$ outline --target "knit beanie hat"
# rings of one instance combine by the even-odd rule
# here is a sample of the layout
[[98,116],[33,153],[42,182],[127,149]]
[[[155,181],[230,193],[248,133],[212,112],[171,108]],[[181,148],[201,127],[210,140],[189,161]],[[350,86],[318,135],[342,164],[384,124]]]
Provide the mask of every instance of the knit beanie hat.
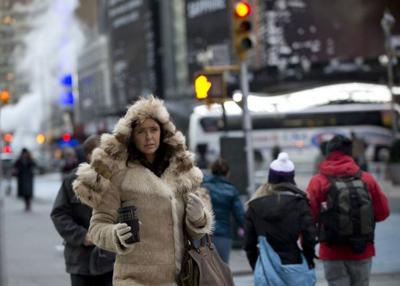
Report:
[[268,177],[268,183],[272,184],[285,183],[283,182],[291,183],[295,183],[294,179],[295,171],[295,167],[293,163],[289,158],[288,154],[285,152],[280,152],[277,159],[273,161],[270,165]]
[[327,143],[326,150],[328,154],[332,152],[333,151],[339,151],[347,155],[351,156],[352,152],[352,141],[348,138],[342,135],[336,135]]

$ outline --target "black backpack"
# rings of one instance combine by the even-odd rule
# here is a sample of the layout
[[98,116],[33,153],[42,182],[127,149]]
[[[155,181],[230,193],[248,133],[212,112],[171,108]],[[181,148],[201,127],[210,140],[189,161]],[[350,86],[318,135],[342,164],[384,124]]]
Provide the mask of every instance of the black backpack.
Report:
[[361,172],[357,172],[354,176],[348,177],[328,177],[331,184],[327,192],[327,200],[321,205],[321,209],[319,225],[319,240],[334,245],[350,245],[354,253],[361,253],[365,250],[367,242],[372,242],[374,238],[375,223],[371,196],[366,185],[361,179]]

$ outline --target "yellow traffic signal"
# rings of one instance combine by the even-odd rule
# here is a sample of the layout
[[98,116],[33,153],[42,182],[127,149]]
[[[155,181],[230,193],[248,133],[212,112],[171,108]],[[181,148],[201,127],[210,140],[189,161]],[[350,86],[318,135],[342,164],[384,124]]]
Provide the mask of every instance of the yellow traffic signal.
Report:
[[42,145],[43,144],[45,143],[46,139],[45,135],[43,134],[38,134],[36,137],[36,139],[37,143]]
[[204,71],[196,73],[194,81],[194,86],[196,99],[201,100],[206,100],[217,101],[226,97],[226,86],[222,72],[215,72]]
[[1,91],[0,92],[0,99],[1,103],[6,104],[9,102],[10,98],[10,94],[8,90],[3,90]]
[[234,4],[233,18],[232,23],[233,21],[233,39],[235,52],[240,61],[245,60],[247,56],[247,52],[254,46],[251,38],[252,26],[251,20],[250,16],[252,11],[250,4],[245,1],[239,1]]

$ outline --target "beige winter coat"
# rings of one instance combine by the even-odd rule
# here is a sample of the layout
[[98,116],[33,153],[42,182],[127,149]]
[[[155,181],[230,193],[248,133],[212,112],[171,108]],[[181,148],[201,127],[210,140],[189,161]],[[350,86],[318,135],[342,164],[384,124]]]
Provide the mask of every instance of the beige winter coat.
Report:
[[[93,207],[93,212],[89,232],[94,243],[100,247],[117,253],[114,269],[113,285],[117,286],[152,285],[175,285],[176,278],[179,272],[183,253],[183,224],[186,224],[189,234],[195,240],[212,231],[213,218],[211,211],[205,207],[206,223],[202,228],[197,227],[184,217],[186,195],[190,192],[197,192],[202,179],[202,172],[193,165],[192,155],[186,150],[184,137],[180,132],[176,131],[167,111],[160,100],[153,98],[140,100],[128,109],[127,113],[117,124],[112,134],[106,134],[101,137],[101,146],[94,151],[91,164],[81,164],[78,170],[78,177],[74,184],[74,191],[83,202]],[[173,147],[174,152],[170,164],[160,178],[137,162],[126,165],[127,154],[126,143],[131,133],[131,122],[137,120],[141,121],[150,117],[156,119],[161,123],[164,131],[164,143]],[[135,244],[133,248],[128,250],[122,247],[112,229],[117,220],[117,211],[121,202],[131,201],[137,208],[138,217],[141,222],[140,229],[140,242]]]

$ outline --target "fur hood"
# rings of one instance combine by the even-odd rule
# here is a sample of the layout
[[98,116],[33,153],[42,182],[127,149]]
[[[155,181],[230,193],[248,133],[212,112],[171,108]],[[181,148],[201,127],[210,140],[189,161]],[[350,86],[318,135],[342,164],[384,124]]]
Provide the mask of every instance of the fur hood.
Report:
[[172,155],[170,160],[170,164],[166,171],[173,174],[181,174],[179,184],[181,190],[184,191],[190,190],[199,186],[202,180],[202,174],[200,170],[194,166],[193,156],[187,149],[185,142],[185,138],[181,132],[176,130],[175,125],[171,122],[169,113],[161,100],[152,96],[148,98],[141,98],[129,107],[125,115],[119,120],[111,134],[106,133],[101,136],[100,146],[93,151],[91,164],[84,163],[79,166],[77,173],[78,177],[73,186],[75,192],[82,202],[92,207],[96,207],[101,202],[105,191],[112,187],[111,179],[126,168],[126,161],[128,157],[127,148],[127,143],[131,135],[133,122],[143,122],[146,118],[151,118],[156,120],[160,123],[164,133],[163,143],[168,145],[172,151]]

